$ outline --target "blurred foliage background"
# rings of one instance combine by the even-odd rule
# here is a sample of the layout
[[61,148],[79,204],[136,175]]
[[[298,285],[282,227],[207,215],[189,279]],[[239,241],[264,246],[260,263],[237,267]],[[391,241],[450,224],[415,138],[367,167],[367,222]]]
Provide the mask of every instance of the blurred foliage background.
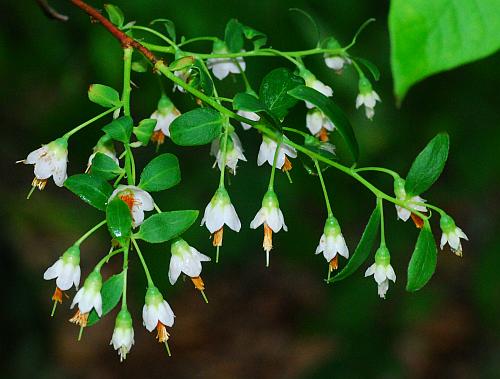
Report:
[[[317,178],[308,176],[295,159],[292,185],[280,174],[276,187],[290,232],[276,235],[270,268],[265,270],[261,230],[244,229],[238,234],[226,232],[220,263],[205,265],[204,274],[210,304],[206,305],[188,280],[171,287],[167,279],[169,246],[146,248],[146,258],[161,289],[177,315],[171,338],[172,359],[140,324],[145,284],[138,260],[131,261],[129,294],[137,342],[122,365],[110,343],[115,313],[85,332],[82,342],[76,342],[77,328],[67,322],[69,299],[49,318],[53,283],[41,279],[45,268],[102,216],[69,193],[50,184],[45,191],[25,200],[32,178],[32,168],[13,164],[32,150],[101,111],[85,98],[89,83],[104,83],[121,89],[121,48],[104,30],[66,2],[52,1],[54,6],[71,17],[66,24],[48,20],[33,2],[3,2],[0,27],[0,115],[3,128],[1,205],[2,337],[0,360],[3,378],[109,378],[121,376],[149,378],[169,377],[176,378],[427,378],[431,377],[492,378],[500,376],[500,310],[499,157],[499,54],[431,78],[413,88],[399,110],[395,105],[389,64],[388,3],[364,0],[340,1],[259,0],[246,2],[224,0],[168,2],[159,0],[117,1],[128,19],[144,24],[155,18],[172,18],[181,36],[223,35],[225,22],[232,17],[268,34],[271,46],[287,50],[312,48],[315,34],[307,20],[287,8],[299,7],[314,15],[324,36],[333,35],[346,44],[361,23],[372,16],[378,19],[360,37],[353,53],[374,61],[382,71],[381,80],[373,86],[383,99],[371,123],[354,106],[358,81],[349,67],[341,77],[326,68],[319,56],[306,62],[321,80],[334,87],[334,97],[350,117],[362,147],[361,164],[384,165],[405,174],[417,152],[440,130],[451,135],[451,152],[443,177],[424,196],[450,212],[472,241],[464,244],[464,256],[461,260],[447,250],[439,253],[437,273],[425,288],[414,294],[404,293],[406,267],[418,233],[411,223],[396,222],[395,210],[387,206],[387,236],[398,278],[385,301],[378,298],[374,281],[362,277],[367,264],[348,280],[328,287],[323,281],[327,268],[324,259],[314,254],[326,214]],[[217,186],[218,176],[206,147],[180,149],[168,142],[160,150],[174,152],[180,157],[183,182],[157,199],[162,209],[203,209]],[[353,251],[375,202],[363,187],[332,169],[327,174],[327,184],[348,244]],[[259,207],[270,169],[255,167],[260,137],[254,132],[240,133],[249,161],[241,165],[229,189],[243,224],[248,225]],[[154,110],[159,94],[157,79],[148,74],[135,74],[131,108],[136,119],[146,118]],[[96,124],[71,141],[69,173],[81,172],[99,134]],[[103,230],[82,246],[82,275],[86,275],[98,258],[107,252],[106,234]],[[247,59],[248,74],[254,87],[271,68],[288,64],[276,58]],[[194,226],[185,237],[202,252],[215,256],[206,229]],[[224,80],[220,89],[224,96],[243,89],[238,77]],[[190,97],[178,93],[171,96],[182,112],[194,106]],[[305,111],[298,108],[289,120],[293,127],[304,128]],[[373,180],[390,193],[391,181],[374,174]],[[139,164],[155,153],[152,145],[139,153]],[[119,271],[119,261],[106,266],[105,276]],[[209,51],[210,45],[201,44],[196,48]],[[439,237],[439,228],[434,221],[434,233]]]

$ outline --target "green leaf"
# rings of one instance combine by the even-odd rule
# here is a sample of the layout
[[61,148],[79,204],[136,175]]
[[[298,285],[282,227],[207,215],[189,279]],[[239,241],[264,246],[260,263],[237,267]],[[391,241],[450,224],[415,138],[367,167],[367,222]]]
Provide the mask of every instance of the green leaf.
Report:
[[375,80],[376,81],[378,81],[380,78],[380,72],[378,68],[375,64],[370,61],[366,59],[357,57],[355,60],[365,66],[370,72]]
[[233,102],[233,109],[238,110],[242,110],[252,112],[258,112],[265,111],[266,109],[265,105],[255,96],[251,94],[247,93],[239,93],[234,96]]
[[89,204],[100,210],[105,210],[107,202],[113,190],[112,186],[102,178],[88,174],[78,174],[69,177],[65,182],[64,186],[79,197],[84,201]]
[[187,69],[192,66],[195,62],[195,57],[193,56],[184,56],[172,62],[168,67],[170,71],[178,71],[180,70]]
[[437,134],[418,155],[411,166],[406,179],[405,190],[408,195],[418,195],[426,191],[440,176],[444,168],[448,156],[449,146],[449,136],[445,133]]
[[88,96],[89,100],[97,104],[107,108],[111,108],[117,106],[121,104],[119,93],[114,89],[108,86],[100,84],[93,84],[89,86],[88,92]]
[[288,112],[288,109],[294,106],[297,102],[296,98],[290,96],[288,92],[296,87],[304,84],[304,80],[300,77],[295,75],[285,68],[277,68],[266,75],[261,84],[259,94],[260,99],[265,105],[268,111],[277,118],[280,119],[284,118]]
[[[304,145],[307,149],[328,159],[336,161],[337,157],[335,153],[335,146],[328,142],[324,142],[311,135],[304,138]],[[304,161],[302,162],[307,173],[311,175],[317,175],[317,170],[315,166],[315,160],[310,158],[306,156],[301,155],[300,158]],[[318,164],[322,172],[327,170],[331,166],[318,160]]]
[[192,72],[190,81],[190,85],[198,89],[199,89],[207,95],[212,97],[214,90],[214,85],[210,75],[206,70],[201,61],[196,58],[192,67]]
[[356,271],[367,259],[372,249],[378,234],[380,222],[380,208],[377,206],[372,213],[353,255],[349,259],[345,267],[336,275],[330,279],[331,283],[345,279]]
[[357,161],[359,156],[359,147],[352,127],[348,119],[340,108],[329,98],[312,88],[302,85],[296,87],[290,91],[288,93],[295,98],[309,102],[313,104],[323,112],[333,123],[347,144],[348,147],[353,156],[355,161]]
[[159,23],[163,24],[171,40],[174,42],[176,41],[176,30],[174,22],[168,19],[162,18],[158,19],[156,19],[150,22],[151,25],[158,23]]
[[500,17],[498,0],[465,1],[461,0],[392,0],[389,15],[389,28],[391,43],[391,63],[394,80],[394,90],[397,97],[401,101],[411,86],[429,76],[490,55],[500,48]]
[[170,188],[178,184],[181,179],[181,174],[177,157],[172,154],[167,153],[158,156],[149,162],[141,173],[139,187],[149,192],[160,191]]
[[259,49],[267,43],[267,35],[250,27],[245,25],[243,25],[243,32],[245,36],[247,39],[252,41],[254,47],[254,51]]
[[104,7],[107,13],[109,18],[112,23],[120,28],[123,26],[124,20],[124,15],[120,8],[118,6],[111,4],[104,4]]
[[125,143],[129,142],[132,131],[133,125],[133,119],[129,116],[123,116],[111,122],[111,123],[103,127],[103,131],[113,139],[120,142]]
[[[101,290],[102,304],[102,318],[107,314],[117,305],[121,298],[123,290],[123,280],[124,272],[120,273],[112,276],[107,280],[103,283]],[[87,320],[87,326],[91,326],[97,323],[100,319],[94,308],[90,313]]]
[[149,143],[152,134],[156,125],[157,121],[158,120],[152,119],[145,119],[140,121],[138,126],[133,128],[133,132],[137,139],[138,140],[145,146]]
[[234,53],[239,52],[243,49],[244,44],[243,33],[243,28],[241,24],[235,19],[230,19],[226,25],[225,29],[225,33],[224,40],[227,47],[229,51]]
[[106,218],[108,229],[112,237],[116,239],[122,245],[130,238],[132,225],[132,218],[130,210],[127,204],[116,195],[109,203],[106,209]]
[[437,247],[428,221],[425,220],[424,225],[420,233],[416,243],[415,249],[410,260],[408,268],[408,276],[406,290],[412,292],[419,290],[427,283],[435,272],[437,261]]
[[91,168],[91,174],[94,176],[103,178],[105,180],[110,180],[122,173],[122,169],[118,165],[113,159],[105,154],[98,152],[94,157],[92,161]]
[[178,211],[164,212],[151,216],[144,221],[141,225],[138,233],[134,235],[134,238],[143,240],[150,243],[160,243],[165,242],[180,235],[188,229],[195,221],[198,216],[198,210],[182,210]]
[[199,108],[185,113],[174,119],[170,126],[171,139],[175,143],[182,146],[191,146],[207,144],[211,142],[220,135],[222,129],[223,119],[221,115],[216,111],[210,108]]

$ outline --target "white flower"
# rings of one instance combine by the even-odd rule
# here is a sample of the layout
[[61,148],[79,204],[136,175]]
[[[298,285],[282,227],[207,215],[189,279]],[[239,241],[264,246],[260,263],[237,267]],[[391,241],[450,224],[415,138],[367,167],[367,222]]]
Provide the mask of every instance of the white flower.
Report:
[[[207,64],[208,68],[212,70],[214,75],[220,80],[224,79],[226,77],[231,73],[238,74],[242,71],[245,71],[246,66],[245,62],[241,56],[236,58],[211,58],[207,60]],[[223,41],[218,40],[214,42],[214,46],[212,54],[228,54],[228,50]]]
[[[183,81],[187,83],[187,82],[191,75],[191,69],[183,69],[174,72],[174,75],[179,78]],[[174,93],[176,89],[182,93],[185,93],[186,91],[184,88],[177,84],[174,84],[173,87],[173,91]]]
[[319,245],[317,246],[316,253],[317,254],[323,253],[325,259],[329,262],[338,256],[336,255],[339,254],[346,258],[349,258],[349,252],[344,238],[341,232],[340,227],[337,220],[333,216],[328,218],[325,224],[324,231],[320,239]]
[[73,284],[77,290],[80,283],[80,248],[77,246],[71,246],[54,264],[47,269],[42,277],[46,280],[56,279],[56,285],[60,290],[65,291],[70,289]]
[[464,239],[468,241],[468,238],[461,228],[457,227],[454,221],[449,215],[443,214],[440,220],[440,226],[442,231],[442,235],[440,244],[440,248],[443,249],[446,243],[448,243],[452,251],[458,256],[462,256],[462,247],[460,239]]
[[102,286],[102,277],[98,271],[93,271],[86,279],[83,287],[79,290],[75,296],[71,305],[72,310],[76,304],[78,304],[78,308],[81,314],[85,314],[90,312],[94,308],[100,318],[102,314],[102,298],[100,293]]
[[[260,146],[257,162],[260,167],[266,161],[272,166],[274,161],[274,157],[276,150],[278,146],[275,141],[263,135],[263,140]],[[297,155],[296,150],[292,147],[283,142],[280,146],[277,159],[276,166],[277,168],[281,169],[285,163],[285,160],[287,160],[286,155],[294,159]]]
[[[159,132],[164,136],[170,137],[170,125],[180,114],[179,110],[177,109],[171,101],[166,95],[162,95],[158,103],[157,109],[149,118],[157,120],[154,132]],[[158,139],[157,137],[156,141],[162,143],[164,139]],[[153,136],[157,134],[159,133],[154,133]]]
[[192,278],[196,278],[200,276],[202,270],[202,266],[201,262],[210,261],[210,258],[201,253],[197,250],[189,245],[187,242],[182,239],[177,239],[171,246],[172,257],[171,257],[168,276],[171,284],[173,285],[177,280],[181,273],[183,272]]
[[310,132],[315,136],[320,134],[324,130],[329,131],[333,131],[335,127],[333,123],[321,110],[315,108],[308,111],[306,117],[306,125]]
[[284,217],[279,207],[279,203],[276,195],[273,190],[268,190],[264,196],[262,202],[262,206],[250,224],[251,229],[255,229],[264,224],[264,232],[263,247],[266,253],[266,266],[269,266],[269,253],[272,248],[272,232],[278,233],[282,228],[285,232],[288,230],[284,220]]
[[223,169],[223,165],[227,166],[232,172],[235,176],[238,161],[241,160],[246,162],[246,158],[243,153],[243,149],[240,141],[237,135],[233,132],[228,136],[227,141],[225,159],[224,163],[224,156],[222,149],[224,141],[224,135],[220,138],[215,139],[212,143],[211,148],[211,155],[215,156],[217,161],[213,164],[218,166],[220,171]]
[[[310,71],[306,69],[302,69],[300,74],[305,81],[305,85],[316,90],[317,91],[330,98],[333,94],[332,88],[318,80]],[[306,101],[305,103],[307,108],[311,109],[315,107],[312,103]]]
[[[240,110],[236,113],[239,115],[253,121],[258,121],[260,120],[260,116],[257,113],[248,111]],[[252,126],[246,123],[242,122],[241,123],[241,124],[244,130],[248,130],[252,128]]]
[[105,135],[99,139],[96,145],[93,149],[93,153],[89,157],[87,165],[87,172],[91,167],[92,163],[97,153],[102,153],[109,157],[119,166],[119,161],[116,155],[116,152],[113,145],[113,141],[111,139],[108,135]]
[[120,357],[120,362],[127,358],[126,357],[134,343],[134,331],[132,325],[132,319],[129,312],[125,309],[122,309],[118,314],[115,322],[115,326],[110,344],[112,344],[115,350],[117,350]]
[[67,172],[68,152],[67,148],[68,144],[66,138],[62,137],[55,140],[30,153],[25,160],[17,161],[26,164],[33,164],[35,177],[33,184],[41,190],[45,187],[48,178],[53,177],[54,182],[57,186],[62,187],[67,177]]
[[388,250],[385,246],[378,249],[375,255],[375,263],[368,268],[365,273],[365,277],[373,275],[376,282],[378,286],[378,294],[381,298],[385,298],[385,296],[389,287],[389,280],[396,281],[396,275],[393,268],[390,264],[390,255]]
[[405,181],[401,178],[396,178],[394,182],[394,191],[397,199],[406,203],[406,208],[398,205],[395,206],[397,211],[398,218],[406,222],[411,215],[412,211],[425,212],[428,210],[424,205],[415,204],[418,203],[424,203],[427,201],[419,196],[408,196],[405,190]]
[[225,225],[237,232],[239,232],[241,227],[241,223],[233,205],[227,192],[224,188],[219,188],[208,204],[205,210],[204,216],[201,222],[201,225],[205,224],[210,233],[215,233]]
[[365,107],[365,113],[367,118],[371,120],[373,117],[375,112],[374,109],[377,101],[382,101],[378,95],[372,88],[371,84],[366,77],[362,76],[359,81],[359,93],[356,99],[356,108],[358,108],[362,105],[366,106]]
[[143,323],[147,330],[151,332],[153,330],[157,327],[159,323],[171,327],[173,326],[175,316],[169,304],[164,300],[162,295],[156,287],[150,287],[147,291],[145,299],[145,303],[142,314],[143,318]]
[[326,54],[325,53],[324,58],[325,64],[331,69],[335,71],[340,74],[342,71],[344,67],[344,65],[350,64],[351,60],[348,58],[340,56],[334,56]]
[[113,192],[108,200],[110,201],[116,196],[117,196],[126,203],[131,211],[133,228],[139,226],[144,220],[144,211],[150,211],[154,209],[154,203],[153,199],[149,193],[143,190],[138,187],[130,185],[119,185]]

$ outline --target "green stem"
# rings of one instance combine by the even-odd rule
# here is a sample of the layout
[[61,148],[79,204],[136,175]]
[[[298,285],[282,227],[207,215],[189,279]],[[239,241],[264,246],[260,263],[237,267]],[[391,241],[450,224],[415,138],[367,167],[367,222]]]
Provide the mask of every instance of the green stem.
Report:
[[289,131],[302,136],[305,138],[308,137],[310,137],[310,135],[302,131],[292,128],[286,127],[281,128],[285,131]]
[[121,107],[121,105],[118,105],[103,112],[89,120],[81,124],[64,134],[63,137],[67,139],[82,129],[103,117],[113,112],[117,109]]
[[229,118],[227,117],[226,116],[224,125],[225,127],[223,138],[222,152],[223,156],[222,161],[222,167],[220,171],[219,189],[223,189],[225,186],[224,181],[225,173],[226,169],[225,169],[227,157],[226,156],[227,149],[227,145],[229,130]]
[[124,109],[124,116],[130,116],[131,112],[130,111],[130,97],[131,89],[130,80],[132,57],[133,49],[132,47],[128,47],[123,49],[124,55],[124,67],[123,84],[122,101]]
[[110,249],[110,250],[107,255],[102,258],[96,265],[94,269],[96,271],[100,271],[103,265],[108,262],[110,258],[124,251],[124,249],[123,248],[115,250],[114,251],[112,246]]
[[359,168],[355,169],[355,172],[372,171],[376,171],[386,173],[390,175],[395,179],[399,177],[399,175],[395,172],[392,170],[381,167],[361,167],[363,168]]
[[128,262],[128,255],[130,244],[130,242],[127,242],[127,244],[124,248],[123,253],[124,251],[123,258],[123,285],[122,300],[122,304],[121,309],[126,311],[127,307],[127,284]]
[[129,145],[128,144],[124,144],[125,149],[126,153],[126,157],[125,168],[127,175],[128,184],[131,185],[135,185],[136,176],[135,163],[132,151]]
[[96,231],[101,227],[106,224],[106,220],[103,220],[93,227],[78,239],[74,244],[74,245],[79,246],[89,237]]
[[234,61],[236,64],[239,70],[245,86],[245,91],[248,92],[254,92],[250,84],[246,74],[244,70],[242,68],[238,60],[236,58]]
[[130,28],[131,29],[140,30],[145,31],[154,35],[158,37],[169,44],[170,45],[175,48],[177,48],[177,46],[174,41],[173,41],[163,34],[153,29],[146,27],[135,25]]
[[273,164],[272,166],[271,173],[269,181],[268,189],[269,191],[273,191],[274,181],[275,177],[275,173],[277,161],[278,156],[282,141],[280,140],[277,144],[273,160]]
[[193,38],[186,40],[183,42],[177,45],[179,47],[195,42],[200,41],[215,41],[219,38],[215,37],[196,37],[194,38]]
[[314,161],[317,171],[320,181],[326,205],[328,214],[328,218],[332,217],[333,215],[329,198],[327,191],[322,174],[318,161],[315,158]]
[[144,270],[147,279],[148,285],[149,288],[155,287],[149,271],[148,267],[146,263],[139,247],[135,239],[131,238],[132,242],[135,248],[140,260]]
[[381,242],[380,246],[383,247],[387,246],[386,245],[385,240],[385,229],[384,216],[383,205],[383,201],[381,197],[377,197],[377,205],[380,211],[380,224],[381,238]]

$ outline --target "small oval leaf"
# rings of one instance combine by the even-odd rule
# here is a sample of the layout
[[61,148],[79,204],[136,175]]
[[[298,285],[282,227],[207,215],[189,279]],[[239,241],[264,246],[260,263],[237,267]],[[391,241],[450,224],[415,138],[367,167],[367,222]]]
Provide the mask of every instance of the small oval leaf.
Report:
[[143,222],[138,233],[134,235],[134,238],[143,240],[150,243],[160,243],[165,242],[180,235],[190,227],[195,221],[198,216],[198,210],[182,210],[178,211],[164,212],[151,216]]
[[155,127],[157,123],[157,119],[145,119],[140,121],[138,126],[133,128],[133,132],[137,139],[138,140],[145,146],[148,144]]
[[105,210],[107,202],[113,190],[112,186],[102,178],[88,174],[78,174],[70,177],[65,181],[64,186],[79,197],[84,201],[89,204],[100,210]]
[[132,222],[132,218],[130,210],[127,204],[122,200],[118,197],[114,197],[109,203],[106,209],[106,217],[108,229],[112,237],[118,241],[122,245],[130,238],[131,232]]
[[129,142],[133,127],[133,119],[129,116],[123,116],[118,118],[102,128],[103,131],[113,139],[120,142],[125,143]]
[[171,138],[174,143],[183,146],[191,146],[207,144],[211,142],[220,135],[222,129],[223,119],[218,112],[210,108],[199,108],[183,114],[178,117],[171,123],[170,128]]
[[123,26],[124,20],[124,15],[120,8],[118,6],[111,4],[104,4],[104,7],[107,13],[109,18],[112,23],[120,28]]
[[406,290],[412,292],[419,290],[430,280],[435,271],[437,263],[437,247],[428,221],[425,220],[424,226],[421,230],[413,253],[408,266],[408,274]]
[[107,155],[98,151],[92,160],[90,171],[93,176],[100,177],[106,180],[110,180],[114,178],[120,174],[122,170],[115,161],[115,160]]
[[[101,289],[102,305],[102,318],[107,314],[117,305],[121,298],[123,291],[123,278],[124,274],[122,271],[121,273],[114,275],[104,282]],[[87,320],[87,326],[91,326],[97,323],[100,319],[94,308],[90,313]]]
[[147,164],[141,174],[139,186],[141,188],[148,192],[161,191],[172,187],[179,183],[181,179],[181,174],[178,160],[176,156],[172,154],[167,153],[156,157]]
[[119,93],[114,89],[108,86],[100,84],[93,84],[89,86],[88,92],[88,96],[89,100],[97,104],[107,108],[111,108],[117,106],[121,104]]

